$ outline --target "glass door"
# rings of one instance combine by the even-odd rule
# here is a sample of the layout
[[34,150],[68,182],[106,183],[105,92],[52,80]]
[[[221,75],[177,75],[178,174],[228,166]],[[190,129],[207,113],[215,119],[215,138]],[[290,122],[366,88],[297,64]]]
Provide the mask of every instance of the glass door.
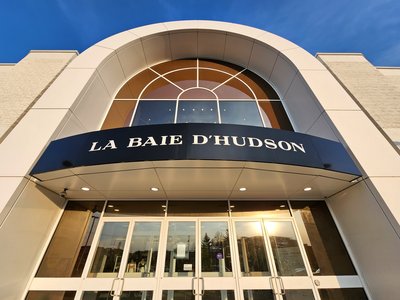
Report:
[[239,219],[234,221],[234,225],[236,240],[236,245],[239,256],[240,273],[239,278],[239,286],[245,300],[271,299],[278,300],[284,299],[289,300],[293,299],[300,300],[315,300],[315,291],[309,271],[305,264],[304,255],[299,246],[298,239],[291,219],[278,219],[259,219],[241,220]]
[[162,295],[162,299],[166,299],[170,300],[175,299],[193,299],[198,291],[194,289],[197,287],[197,271],[196,256],[197,252],[196,229],[196,222],[191,220],[183,220],[179,221],[169,221],[166,230],[166,239],[163,252],[164,258],[163,274],[160,283],[160,287]]
[[76,299],[92,300],[93,299],[130,299],[151,300],[157,287],[156,272],[158,260],[160,234],[162,221],[160,220],[138,220],[118,218],[119,219],[104,218],[97,237],[94,238],[98,241],[89,254],[89,261],[91,258],[91,263],[87,265],[84,274],[87,274],[82,283],[81,289],[77,294]]
[[212,299],[231,300],[235,299],[236,270],[234,268],[231,246],[231,231],[227,220],[214,221],[201,220],[199,225],[200,241],[200,259],[201,263],[200,268],[200,278],[202,286],[201,294],[203,299]]
[[168,222],[166,246],[164,264],[164,272],[160,282],[160,290],[163,300],[182,299],[207,299],[226,300],[235,299],[235,291],[236,287],[232,259],[231,246],[231,237],[228,219],[215,219],[205,220],[207,219],[185,220],[181,219],[179,220],[171,220]]
[[127,254],[127,259],[124,270],[124,284],[120,299],[130,299],[151,300],[156,289],[157,279],[157,272],[156,274],[159,252],[160,236],[162,221],[135,221]]

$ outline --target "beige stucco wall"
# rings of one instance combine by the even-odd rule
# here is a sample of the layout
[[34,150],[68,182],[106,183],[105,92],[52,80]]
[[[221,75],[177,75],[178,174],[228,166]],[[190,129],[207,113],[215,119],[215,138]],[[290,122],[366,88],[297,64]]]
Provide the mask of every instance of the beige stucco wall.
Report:
[[32,106],[70,61],[78,55],[75,51],[71,51],[53,52],[49,51],[45,52],[36,51],[32,51],[23,59],[15,65],[0,65],[0,142],[4,139],[7,133],[14,127],[30,106]]
[[365,110],[376,122],[396,145],[400,148],[400,69],[396,68],[378,68],[374,66],[361,54],[327,54],[321,53],[316,56],[322,61],[338,80]]

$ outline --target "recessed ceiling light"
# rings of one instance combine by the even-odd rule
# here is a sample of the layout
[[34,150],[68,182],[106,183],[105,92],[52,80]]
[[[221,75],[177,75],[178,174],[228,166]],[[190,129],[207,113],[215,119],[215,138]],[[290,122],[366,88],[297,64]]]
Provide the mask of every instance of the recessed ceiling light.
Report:
[[151,187],[151,191],[156,192],[160,190],[156,187]]
[[240,190],[239,191],[243,192],[247,190],[247,188],[246,187],[242,187],[238,189]]
[[117,209],[114,209],[115,212],[119,212],[121,210]]
[[115,206],[111,204],[108,205],[109,208],[113,208]]
[[310,191],[313,189],[310,187],[306,187],[305,186],[304,191]]
[[91,189],[88,187],[82,187],[81,190],[85,191],[89,191]]
[[280,208],[284,208],[286,206],[284,205],[280,205]]

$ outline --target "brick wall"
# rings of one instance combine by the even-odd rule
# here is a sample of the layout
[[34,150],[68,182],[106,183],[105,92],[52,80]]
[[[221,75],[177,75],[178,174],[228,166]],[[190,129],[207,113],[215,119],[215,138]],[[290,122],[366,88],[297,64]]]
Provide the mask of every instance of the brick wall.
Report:
[[397,69],[387,70],[383,68],[379,69],[366,60],[362,54],[318,54],[317,58],[322,61],[347,90],[356,100],[359,104],[375,121],[379,126],[398,147],[400,146],[400,74]]
[[0,65],[0,143],[24,115],[71,60],[78,54],[73,51],[57,52],[31,51],[28,55],[15,65],[5,64],[7,65]]

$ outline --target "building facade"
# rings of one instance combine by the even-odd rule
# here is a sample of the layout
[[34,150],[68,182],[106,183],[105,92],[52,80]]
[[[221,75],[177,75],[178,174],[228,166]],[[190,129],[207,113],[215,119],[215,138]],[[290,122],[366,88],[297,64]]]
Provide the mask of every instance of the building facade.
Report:
[[375,68],[360,54],[318,54],[316,58],[291,42],[265,31],[236,24],[206,21],[182,21],[156,24],[129,30],[105,39],[78,55],[74,52],[32,52],[18,64],[0,66],[1,100],[0,197],[0,299],[300,299],[398,299],[400,215],[400,160],[398,146],[400,135],[399,68]]

